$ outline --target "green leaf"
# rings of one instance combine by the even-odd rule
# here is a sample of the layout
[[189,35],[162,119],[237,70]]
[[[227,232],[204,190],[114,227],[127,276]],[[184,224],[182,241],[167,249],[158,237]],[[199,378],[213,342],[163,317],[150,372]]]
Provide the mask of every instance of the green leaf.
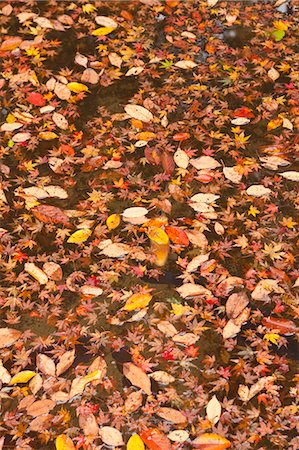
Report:
[[280,41],[284,38],[285,34],[285,31],[283,30],[277,29],[273,31],[272,34],[275,39],[276,42]]

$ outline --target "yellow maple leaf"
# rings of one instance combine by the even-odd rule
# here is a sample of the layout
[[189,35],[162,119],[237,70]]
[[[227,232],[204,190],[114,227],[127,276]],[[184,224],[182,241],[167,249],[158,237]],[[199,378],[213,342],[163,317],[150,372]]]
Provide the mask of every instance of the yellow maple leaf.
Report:
[[252,205],[251,205],[248,211],[248,215],[252,215],[252,216],[256,217],[256,215],[260,213],[260,211]]
[[96,9],[96,7],[90,3],[83,5],[82,8],[83,12],[89,14],[95,11]]
[[280,335],[276,333],[266,333],[264,336],[264,340],[265,340],[274,344],[277,345],[278,340],[280,339]]

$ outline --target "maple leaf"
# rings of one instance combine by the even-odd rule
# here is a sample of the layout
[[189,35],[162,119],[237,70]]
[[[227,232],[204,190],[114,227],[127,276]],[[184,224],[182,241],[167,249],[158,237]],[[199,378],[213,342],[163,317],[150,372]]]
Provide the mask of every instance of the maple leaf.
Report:
[[265,340],[274,344],[277,345],[278,340],[280,339],[280,335],[276,333],[266,333],[264,336],[264,340]]
[[260,213],[260,210],[259,210],[252,205],[251,205],[248,211],[248,215],[251,215],[255,217]]
[[272,260],[281,259],[285,254],[285,252],[281,252],[282,246],[282,244],[265,244],[263,249],[262,252],[269,256]]

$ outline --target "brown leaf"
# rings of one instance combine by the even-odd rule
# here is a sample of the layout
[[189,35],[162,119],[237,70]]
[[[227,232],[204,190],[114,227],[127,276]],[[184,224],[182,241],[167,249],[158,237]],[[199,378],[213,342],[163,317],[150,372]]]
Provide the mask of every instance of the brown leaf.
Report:
[[123,365],[123,373],[126,378],[135,386],[138,387],[143,390],[146,394],[150,395],[151,393],[151,383],[150,379],[146,373],[140,368],[132,363],[128,362]]
[[142,392],[143,391],[139,390],[131,393],[130,393],[125,401],[125,405],[124,403],[126,413],[130,413],[136,411],[142,404],[143,397],[142,396]]
[[170,175],[174,172],[175,168],[175,164],[172,155],[168,152],[164,151],[161,156],[162,167],[167,175]]
[[187,418],[181,412],[176,410],[172,408],[164,407],[160,407],[156,412],[157,415],[162,418],[172,423],[178,424],[182,424],[186,422],[187,422]]
[[231,294],[226,303],[226,313],[229,318],[236,318],[243,310],[248,304],[249,300],[245,292],[241,292],[239,293]]
[[54,206],[48,205],[39,205],[31,209],[36,218],[41,221],[45,223],[47,223],[62,224],[66,226],[70,226],[69,218],[66,215],[60,208]]
[[27,409],[27,414],[34,417],[40,416],[48,413],[55,407],[56,403],[53,401],[49,399],[45,399],[43,400],[39,400],[31,404]]
[[99,430],[100,430],[95,417],[93,414],[81,414],[79,416],[79,427],[83,429],[83,433],[87,436],[91,436],[95,438],[99,434]]
[[0,328],[0,348],[3,348],[11,346],[21,335],[21,332],[17,330],[9,328]]
[[55,376],[55,363],[47,356],[43,354],[38,354],[37,356],[36,363],[39,370],[46,375]]
[[57,363],[56,370],[56,375],[58,376],[65,372],[73,363],[75,358],[75,351],[73,348],[73,350],[65,352],[61,357],[60,355],[59,362]]

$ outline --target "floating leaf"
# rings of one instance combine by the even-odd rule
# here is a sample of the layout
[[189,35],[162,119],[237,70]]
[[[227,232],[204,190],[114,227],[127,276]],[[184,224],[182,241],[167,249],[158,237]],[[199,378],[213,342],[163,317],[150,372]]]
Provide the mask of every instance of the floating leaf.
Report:
[[260,197],[271,194],[272,191],[268,188],[267,188],[262,185],[253,185],[248,188],[247,187],[246,193],[249,195],[256,197]]
[[145,446],[141,438],[138,434],[135,434],[131,436],[127,444],[127,450],[145,450]]
[[163,229],[156,227],[150,227],[147,233],[147,234],[151,241],[153,241],[158,244],[163,245],[168,244],[169,240],[168,236]]
[[277,42],[281,41],[284,37],[285,35],[285,31],[280,29],[277,29],[273,31],[272,34],[275,39],[276,43]]
[[26,263],[24,267],[25,271],[31,275],[34,278],[41,284],[45,284],[48,282],[48,278],[46,274],[39,268],[33,263]]
[[58,436],[55,441],[56,450],[75,450],[75,446],[71,438],[64,434],[62,434]]
[[288,171],[280,174],[282,177],[286,179],[291,181],[298,182],[299,180],[299,172],[295,171]]
[[162,432],[157,429],[152,428],[154,429],[149,429],[145,430],[140,433],[140,436],[143,441],[147,447],[151,450],[171,450],[172,448],[171,444],[167,436],[165,436]]
[[180,229],[179,227],[173,226],[167,226],[166,225],[165,230],[170,240],[175,244],[181,245],[184,246],[188,246],[189,244],[189,240],[187,235],[184,230]]
[[231,445],[230,441],[229,441],[225,438],[217,434],[211,433],[204,433],[195,439],[192,443],[193,447],[194,447],[201,450],[223,450],[230,447]]
[[270,316],[271,317],[266,317],[262,319],[262,322],[265,327],[275,330],[279,331],[281,334],[286,335],[291,335],[299,332],[299,328],[296,325],[292,320],[282,318],[278,318]]
[[45,105],[46,103],[46,101],[44,97],[39,93],[38,93],[33,92],[28,95],[27,100],[30,103],[36,106],[41,106],[41,107]]
[[175,63],[174,66],[183,69],[192,69],[198,66],[197,65],[195,62],[194,62],[190,60],[182,60]]
[[10,328],[0,328],[0,349],[2,348],[9,347],[17,340],[19,339],[22,333],[20,331]]
[[72,92],[77,93],[85,92],[88,91],[88,87],[85,85],[81,83],[75,82],[71,82],[67,84],[67,88]]
[[127,301],[123,309],[127,311],[132,311],[136,309],[140,309],[144,308],[148,305],[152,298],[152,294],[145,294],[137,293],[133,295],[127,300]]
[[76,231],[68,238],[67,242],[70,243],[82,243],[86,241],[90,236],[92,234],[92,230],[88,229],[81,229]]
[[110,231],[118,227],[120,223],[120,215],[118,214],[113,214],[109,216],[106,221],[106,224],[109,230]]
[[127,114],[131,117],[135,119],[137,119],[145,123],[150,122],[153,120],[153,116],[151,112],[147,109],[139,105],[137,105],[127,104],[124,109]]
[[59,358],[59,360],[56,367],[56,375],[58,376],[65,372],[73,363],[75,358],[75,350],[71,350],[62,354]]
[[26,371],[22,371],[17,374],[13,376],[10,382],[10,385],[22,383],[26,383],[37,374],[35,372],[28,370],[24,370]]
[[95,29],[92,33],[93,36],[105,36],[109,34],[115,30],[115,27],[102,27]]
[[70,225],[69,219],[66,215],[60,208],[49,205],[40,205],[33,208],[32,211],[36,218],[37,218],[43,222],[48,223],[54,223],[59,224],[59,223],[63,224],[67,226]]
[[210,422],[214,425],[219,421],[221,414],[221,405],[216,396],[214,395],[210,401],[208,403],[206,408],[207,416]]
[[129,394],[125,401],[124,408],[125,406],[125,411],[129,413],[136,411],[142,404],[143,401],[142,390],[137,390],[139,391],[135,391]]
[[164,419],[172,423],[178,424],[182,424],[187,422],[187,420],[186,416],[181,413],[181,412],[173,408],[163,407],[156,409],[156,414],[163,419]]
[[125,377],[130,381],[132,385],[137,387],[143,390],[147,395],[151,395],[151,382],[149,377],[148,376],[142,369],[130,362],[123,364],[123,372]]
[[107,426],[103,426],[99,431],[99,435],[102,440],[106,445],[115,447],[124,445],[122,435],[119,430],[115,428]]
[[38,354],[37,356],[36,363],[39,370],[46,375],[53,376],[55,376],[55,365],[54,361],[46,355],[42,354]]
[[68,123],[67,119],[61,114],[54,112],[52,116],[52,119],[55,124],[61,129],[64,130],[68,129],[69,124]]
[[182,443],[189,439],[189,433],[185,430],[173,430],[168,434],[168,438],[173,442]]

